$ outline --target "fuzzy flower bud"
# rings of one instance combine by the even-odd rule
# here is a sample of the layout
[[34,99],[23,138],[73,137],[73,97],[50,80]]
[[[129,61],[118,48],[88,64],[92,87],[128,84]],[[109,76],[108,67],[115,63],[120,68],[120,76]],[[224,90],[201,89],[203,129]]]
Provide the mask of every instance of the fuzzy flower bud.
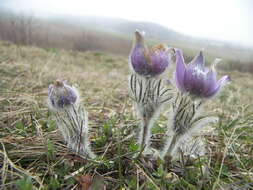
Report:
[[159,75],[165,71],[169,64],[171,57],[169,53],[170,49],[165,46],[165,45],[161,44],[153,47],[149,49],[145,46],[143,35],[139,31],[135,31],[135,42],[134,46],[130,55],[130,61],[134,71],[140,75],[147,76],[151,76],[153,77]]
[[49,103],[51,107],[51,108],[58,109],[64,108],[70,105],[76,104],[77,103],[79,99],[79,95],[78,92],[75,87],[70,86],[65,83],[65,81],[57,80],[55,83],[50,85],[48,91]]

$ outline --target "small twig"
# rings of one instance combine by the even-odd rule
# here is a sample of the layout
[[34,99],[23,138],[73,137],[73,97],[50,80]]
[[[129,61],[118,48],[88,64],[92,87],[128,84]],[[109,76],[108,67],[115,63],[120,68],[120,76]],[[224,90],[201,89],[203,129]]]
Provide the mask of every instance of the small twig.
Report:
[[145,171],[138,165],[140,164],[135,163],[136,167],[140,170],[141,170],[145,177],[148,178],[155,187],[157,190],[161,190],[160,189],[151,178],[151,177],[147,175]]

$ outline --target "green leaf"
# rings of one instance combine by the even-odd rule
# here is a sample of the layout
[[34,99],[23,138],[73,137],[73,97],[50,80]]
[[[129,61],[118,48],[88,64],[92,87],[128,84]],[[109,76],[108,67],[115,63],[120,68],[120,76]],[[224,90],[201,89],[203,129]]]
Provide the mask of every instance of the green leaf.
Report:
[[20,179],[16,181],[16,184],[20,190],[33,190],[33,185],[32,180],[30,176],[26,177],[22,178],[24,179]]
[[60,182],[55,178],[51,177],[50,180],[49,185],[49,189],[52,190],[56,190],[61,187]]
[[133,152],[137,151],[139,149],[139,145],[133,142],[131,142],[129,146],[129,149]]

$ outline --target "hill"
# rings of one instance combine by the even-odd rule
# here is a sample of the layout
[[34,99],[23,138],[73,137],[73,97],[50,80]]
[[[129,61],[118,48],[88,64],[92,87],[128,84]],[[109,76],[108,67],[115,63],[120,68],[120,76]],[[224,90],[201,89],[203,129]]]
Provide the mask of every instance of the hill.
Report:
[[253,48],[227,42],[219,41],[208,39],[195,38],[177,32],[159,24],[148,22],[138,22],[117,18],[103,17],[87,15],[79,15],[77,16],[69,15],[49,14],[45,17],[34,17],[30,14],[24,13],[20,14],[11,9],[6,9],[8,4],[4,7],[0,8],[1,12],[0,23],[1,27],[0,32],[0,39],[12,41],[18,43],[50,48],[60,48],[77,50],[81,51],[94,50],[102,51],[115,54],[128,55],[131,47],[133,34],[136,29],[144,31],[149,42],[151,44],[159,42],[162,43],[166,43],[171,46],[183,49],[187,56],[191,58],[201,49],[205,49],[205,54],[209,63],[216,57],[222,58],[226,69],[233,69],[243,71],[248,71],[253,72]]
[[138,29],[145,32],[148,39],[152,39],[154,41],[159,41],[167,43],[171,46],[181,48],[185,50],[190,56],[194,56],[193,50],[198,51],[203,48],[211,57],[219,57],[229,61],[248,62],[246,63],[252,62],[253,58],[253,47],[247,47],[237,44],[228,42],[212,40],[210,39],[199,38],[188,36],[158,24],[150,22],[139,22],[131,21],[123,19],[116,18],[82,15],[77,16],[65,15],[53,15],[49,17],[54,21],[77,26],[103,32],[111,33],[117,36],[124,36],[127,38],[131,39],[134,31]]

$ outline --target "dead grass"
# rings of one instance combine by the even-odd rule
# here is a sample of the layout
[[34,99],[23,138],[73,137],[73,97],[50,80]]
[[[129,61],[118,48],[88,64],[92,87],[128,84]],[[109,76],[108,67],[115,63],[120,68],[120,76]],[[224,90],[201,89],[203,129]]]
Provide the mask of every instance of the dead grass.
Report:
[[[18,189],[17,180],[21,180],[25,185],[31,183],[34,189],[79,189],[78,181],[73,176],[77,174],[102,175],[106,185],[107,189],[218,189],[252,189],[253,173],[253,135],[253,99],[252,94],[253,78],[251,74],[236,72],[229,72],[233,82],[215,99],[209,102],[207,110],[213,112],[219,116],[220,120],[214,132],[206,134],[207,143],[209,148],[209,154],[205,157],[194,160],[184,160],[184,162],[167,162],[163,164],[147,159],[132,159],[131,157],[135,152],[133,144],[133,138],[126,138],[132,129],[137,127],[138,123],[132,112],[131,100],[128,96],[127,76],[130,72],[127,58],[96,52],[88,52],[84,53],[54,49],[43,49],[32,47],[17,46],[4,42],[0,42],[0,137],[1,189]],[[82,101],[89,113],[90,123],[92,128],[91,139],[93,148],[100,157],[96,160],[89,160],[80,157],[68,151],[59,135],[46,103],[48,85],[59,78],[63,78],[77,85],[82,95]],[[159,143],[158,132],[153,136],[153,141]],[[158,131],[162,128],[164,123],[162,122],[157,125]]]

